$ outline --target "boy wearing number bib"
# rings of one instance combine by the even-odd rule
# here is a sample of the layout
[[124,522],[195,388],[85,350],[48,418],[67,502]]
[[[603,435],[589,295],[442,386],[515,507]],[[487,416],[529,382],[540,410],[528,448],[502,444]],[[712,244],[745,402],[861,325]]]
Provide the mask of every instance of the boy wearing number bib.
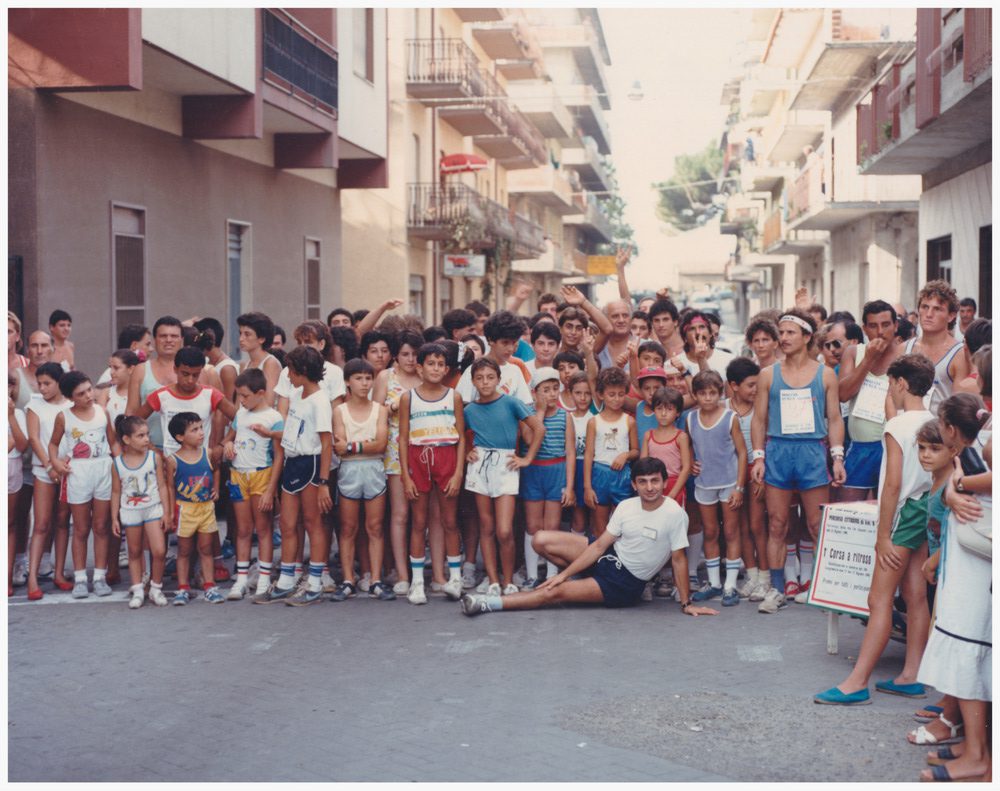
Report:
[[844,482],[843,449],[844,427],[840,412],[837,380],[833,371],[810,357],[809,345],[815,332],[815,322],[806,312],[790,308],[778,321],[779,343],[785,359],[760,373],[751,429],[753,470],[752,481],[766,484],[765,499],[769,522],[767,550],[772,589],[768,591],[757,611],[764,613],[774,613],[785,604],[785,540],[788,530],[788,516],[792,493],[798,491],[803,513],[813,541],[817,538],[821,514],[819,505],[829,501],[830,476],[827,471],[827,444],[833,459],[833,486],[838,487]]

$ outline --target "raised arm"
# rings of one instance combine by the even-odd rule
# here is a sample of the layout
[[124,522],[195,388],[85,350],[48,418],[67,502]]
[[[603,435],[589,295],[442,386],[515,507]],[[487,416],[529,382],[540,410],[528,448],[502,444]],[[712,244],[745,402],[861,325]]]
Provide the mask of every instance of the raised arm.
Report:
[[631,247],[618,246],[615,263],[616,267],[619,294],[621,299],[625,301],[631,306],[633,305],[632,296],[626,281],[625,268],[630,260],[631,252]]
[[356,334],[359,340],[365,333],[374,329],[377,325],[385,313],[398,307],[403,304],[403,300],[399,299],[391,299],[386,301],[371,311],[359,322],[355,328]]

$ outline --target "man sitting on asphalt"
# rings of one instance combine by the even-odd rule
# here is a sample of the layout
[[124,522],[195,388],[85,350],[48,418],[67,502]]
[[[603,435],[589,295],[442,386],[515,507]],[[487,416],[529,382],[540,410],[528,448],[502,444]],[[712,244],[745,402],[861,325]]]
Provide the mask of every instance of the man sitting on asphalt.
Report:
[[564,569],[532,591],[502,596],[464,595],[461,600],[462,613],[469,616],[504,610],[535,609],[556,604],[573,603],[603,604],[608,607],[626,607],[638,603],[647,581],[656,575],[669,557],[672,561],[674,574],[679,589],[682,612],[693,616],[718,614],[713,608],[695,606],[690,603],[686,552],[688,519],[684,509],[674,501],[663,496],[666,468],[661,460],[650,457],[635,461],[631,469],[632,484],[638,495],[621,503],[612,516],[606,531],[597,539],[556,531],[540,531],[533,539],[533,548],[546,559]]

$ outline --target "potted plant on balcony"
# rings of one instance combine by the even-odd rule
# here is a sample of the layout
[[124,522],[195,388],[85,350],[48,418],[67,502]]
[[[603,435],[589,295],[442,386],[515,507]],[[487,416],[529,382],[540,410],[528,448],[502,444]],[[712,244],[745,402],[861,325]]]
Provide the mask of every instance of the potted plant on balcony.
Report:
[[481,298],[484,303],[489,305],[495,293],[505,294],[510,287],[512,274],[512,259],[514,243],[512,239],[498,238],[493,248],[486,250],[486,268],[485,275],[481,281]]
[[443,249],[447,252],[466,252],[482,245],[486,235],[486,222],[485,218],[477,207],[470,205],[467,209],[451,219],[447,225],[447,237],[442,243]]

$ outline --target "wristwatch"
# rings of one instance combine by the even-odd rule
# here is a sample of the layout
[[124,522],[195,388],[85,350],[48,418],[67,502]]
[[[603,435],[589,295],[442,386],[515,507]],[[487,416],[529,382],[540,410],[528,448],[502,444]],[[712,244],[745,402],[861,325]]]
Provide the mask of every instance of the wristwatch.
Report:
[[316,480],[316,483],[323,485],[328,485],[330,479],[326,478],[320,478]]
[[957,492],[961,493],[965,493],[964,485],[963,484],[964,476],[960,476],[955,484],[955,488]]
[[691,603],[690,599],[680,604],[682,611],[686,610],[691,604]]

